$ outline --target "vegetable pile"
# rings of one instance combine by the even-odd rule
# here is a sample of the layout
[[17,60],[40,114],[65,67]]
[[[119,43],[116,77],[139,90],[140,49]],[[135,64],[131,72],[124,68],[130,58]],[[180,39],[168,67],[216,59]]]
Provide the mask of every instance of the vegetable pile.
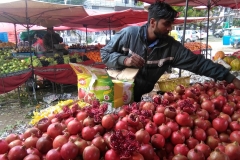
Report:
[[187,88],[179,84],[173,92],[166,92],[162,95],[155,95],[148,101],[135,102],[121,107],[118,112],[106,114],[107,104],[96,100],[84,107],[80,107],[77,103],[65,103],[58,112],[53,112],[35,123],[33,127],[27,129],[22,135],[10,134],[4,139],[0,140],[0,159],[17,160],[43,159],[52,160],[98,160],[102,159],[109,160],[118,160],[122,159],[133,160],[158,160],[162,159],[173,160],[237,160],[240,155],[240,90],[236,89],[232,83],[228,84],[224,82],[213,82],[197,83]]

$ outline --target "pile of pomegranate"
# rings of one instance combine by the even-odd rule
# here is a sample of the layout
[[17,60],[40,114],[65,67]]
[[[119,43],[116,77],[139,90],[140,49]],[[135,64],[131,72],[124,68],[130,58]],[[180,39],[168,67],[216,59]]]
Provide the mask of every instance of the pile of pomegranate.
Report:
[[236,89],[234,85],[223,82],[206,82],[204,83],[197,83],[187,88],[179,84],[173,92],[167,92],[162,95],[154,95],[150,101],[143,101],[122,106],[119,112],[115,113],[105,114],[107,109],[107,104],[94,100],[91,106],[88,106],[82,109],[76,105],[70,109],[66,106],[61,113],[56,115],[52,114],[47,118],[40,120],[37,125],[27,129],[22,135],[10,134],[4,139],[0,140],[0,160],[101,160],[171,160],[237,160],[240,156],[240,90]]

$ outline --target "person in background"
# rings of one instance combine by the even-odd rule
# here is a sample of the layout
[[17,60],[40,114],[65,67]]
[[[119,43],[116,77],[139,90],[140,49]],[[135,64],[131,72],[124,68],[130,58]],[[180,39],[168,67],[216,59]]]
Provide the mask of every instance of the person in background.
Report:
[[43,39],[42,38],[43,36],[39,34],[35,34],[34,37],[36,40],[36,41],[32,46],[36,49],[34,50],[38,53],[39,52],[45,52],[45,48],[43,44]]
[[44,47],[45,47],[47,51],[51,51],[55,49],[54,44],[59,44],[63,42],[63,38],[61,37],[60,36],[58,33],[55,33],[53,27],[48,27],[47,29],[47,33],[44,35],[43,40]]
[[134,79],[134,101],[137,102],[141,101],[142,95],[151,92],[159,79],[167,70],[169,67],[173,67],[190,71],[197,74],[207,76],[215,79],[216,80],[225,80],[229,83],[233,83],[236,87],[240,89],[240,80],[230,73],[228,69],[219,64],[214,63],[209,59],[205,59],[203,55],[197,55],[186,48],[179,42],[169,35],[169,33],[172,29],[173,23],[178,14],[170,5],[164,2],[157,2],[150,5],[148,9],[148,22],[142,26],[133,26],[127,27],[115,34],[107,45],[100,50],[102,60],[108,68],[119,69],[123,69],[129,67],[140,69]]

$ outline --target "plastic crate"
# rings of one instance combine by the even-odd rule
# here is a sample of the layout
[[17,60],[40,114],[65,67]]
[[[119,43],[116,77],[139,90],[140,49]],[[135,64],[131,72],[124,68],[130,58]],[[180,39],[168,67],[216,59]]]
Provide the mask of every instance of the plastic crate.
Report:
[[8,42],[8,33],[6,32],[0,32],[0,40],[3,42]]
[[20,52],[18,53],[12,53],[14,57],[20,58],[19,57],[21,58],[30,57],[32,56],[30,55],[35,56],[35,53],[31,52],[33,53],[29,52]]
[[158,82],[158,84],[160,91],[167,92],[173,91],[176,87],[176,86],[181,84],[182,85],[186,87],[188,87],[190,83],[190,76],[186,77],[182,77],[169,79],[163,80],[160,79]]

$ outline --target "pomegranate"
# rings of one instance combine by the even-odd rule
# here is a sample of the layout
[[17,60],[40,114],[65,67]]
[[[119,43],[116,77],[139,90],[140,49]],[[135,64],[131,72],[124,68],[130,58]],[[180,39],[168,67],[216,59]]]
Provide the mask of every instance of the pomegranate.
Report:
[[225,153],[229,158],[231,160],[235,160],[239,159],[240,153],[240,147],[238,143],[236,142],[232,142],[234,143],[230,143],[225,146]]
[[184,136],[186,140],[187,139],[191,136],[192,136],[192,131],[190,127],[182,127],[181,126],[180,131]]
[[9,148],[8,144],[5,140],[1,140],[0,138],[0,154],[4,154],[8,152],[10,148]]
[[39,138],[34,135],[31,136],[26,139],[25,138],[24,145],[27,149],[28,148],[34,147],[35,149],[36,145],[36,144]]
[[10,160],[12,160],[25,159],[23,158],[27,156],[27,151],[25,147],[23,146],[14,146],[13,149],[12,147],[8,153],[8,159]]
[[175,131],[173,132],[172,133],[171,138],[171,142],[176,145],[176,144],[180,144],[184,143],[185,139],[184,135],[179,131]]
[[169,137],[170,137],[171,133],[172,133],[171,128],[164,124],[162,124],[162,125],[158,127],[158,131],[165,139]]
[[120,160],[120,157],[117,152],[112,149],[108,150],[105,154],[104,158],[106,159],[104,160]]
[[150,121],[150,122],[147,123],[145,127],[145,129],[151,136],[157,133],[157,128],[156,124]]
[[195,146],[195,148],[203,153],[205,157],[209,157],[209,156],[211,152],[211,148],[202,141],[200,143]]
[[36,144],[36,148],[42,153],[45,154],[50,150],[52,149],[52,138],[51,140],[50,136],[47,135],[47,136],[40,137],[37,142]]
[[88,113],[84,111],[79,111],[76,116],[76,117],[79,121],[83,121],[84,119],[88,117]]
[[93,145],[89,146],[88,146],[84,149],[83,154],[83,159],[86,160],[99,160],[100,158],[100,152],[98,148]]
[[62,123],[57,122],[55,123],[50,124],[48,128],[47,129],[47,133],[50,137],[54,139],[56,137],[59,135],[62,135],[63,133],[63,128],[61,124]]
[[187,160],[189,159],[185,156],[180,154],[175,155],[172,159],[173,160]]
[[182,85],[177,85],[175,89],[175,93],[176,92],[181,95],[184,94],[185,90],[185,87]]
[[39,149],[33,148],[28,148],[27,151],[28,154],[31,154],[38,155],[41,159],[42,155],[38,150]]
[[142,144],[140,147],[139,152],[144,158],[144,160],[153,160],[154,154],[154,148],[149,144]]
[[60,155],[59,149],[52,149],[48,151],[46,155],[46,159],[49,160],[62,160],[61,153]]
[[174,100],[174,96],[172,92],[165,92],[163,96],[163,99],[167,99],[169,103],[173,102]]
[[101,122],[103,127],[107,129],[109,129],[113,128],[115,124],[115,120],[111,114],[110,114],[103,116],[102,121],[103,122]]
[[87,143],[88,142],[83,139],[80,139],[74,142],[77,146],[79,150],[79,153],[82,154],[84,149],[88,146],[90,145]]
[[5,139],[5,140],[8,144],[13,141],[16,140],[20,139],[20,137],[16,134],[12,133],[8,135]]
[[151,141],[152,146],[158,149],[163,148],[165,144],[165,138],[160,134],[154,134],[153,136],[152,134]]
[[94,137],[97,133],[93,127],[89,126],[84,126],[86,127],[83,127],[82,131],[81,135],[82,133],[82,138],[88,141],[94,140],[93,139]]
[[207,158],[210,160],[230,160],[228,156],[223,152],[218,149],[215,149],[215,150],[211,152],[210,156]]
[[149,134],[146,130],[142,129],[139,130],[135,133],[136,139],[139,143],[144,143],[145,144],[149,143],[150,139],[150,135]]
[[133,126],[137,126],[138,125],[140,120],[139,119],[138,115],[134,113],[130,113],[127,117],[127,121],[128,125]]
[[173,107],[170,106],[166,107],[164,111],[164,115],[169,118],[174,119],[177,113],[176,114],[176,109]]
[[207,145],[213,150],[217,147],[220,142],[220,139],[218,137],[212,136],[208,136],[206,142]]
[[40,160],[40,157],[37,155],[30,154],[26,156],[23,160]]
[[65,160],[73,159],[76,158],[79,152],[79,147],[78,149],[77,145],[70,141],[67,142],[69,143],[65,143],[61,148],[60,151],[61,157]]
[[203,129],[196,127],[195,127],[193,131],[193,137],[195,138],[200,142],[201,141],[205,141],[206,137],[206,133]]
[[98,134],[103,135],[105,133],[105,129],[101,124],[97,124],[99,125],[96,125],[93,127],[97,133]]
[[69,135],[65,133],[64,135],[58,135],[58,136],[54,138],[53,143],[54,144],[52,144],[54,149],[61,148],[62,146],[63,145],[68,142]]
[[227,130],[228,126],[228,123],[226,119],[220,117],[216,117],[218,118],[213,119],[212,123],[213,127],[214,128],[219,132],[223,132]]
[[98,148],[101,153],[105,153],[107,150],[107,145],[103,138],[104,137],[98,136],[94,138],[91,143],[96,147]]
[[192,137],[191,137],[187,139],[186,142],[187,145],[189,149],[191,149],[195,148],[196,145],[199,144],[199,141],[196,139]]
[[94,119],[88,116],[88,117],[83,120],[83,126],[92,126],[92,128],[95,124]]
[[153,122],[158,126],[159,126],[164,123],[165,123],[166,119],[165,115],[162,113],[155,113],[153,117]]
[[47,118],[42,118],[44,119],[39,120],[36,126],[41,132],[46,132],[48,127],[51,123],[51,121]]
[[38,128],[34,127],[30,128],[26,129],[26,130],[23,134],[23,138],[26,139],[32,135],[35,135],[37,137],[41,137],[41,133],[42,134],[40,130]]
[[204,160],[205,158],[203,153],[195,148],[190,150],[189,151],[187,155],[187,158],[190,160]]
[[192,123],[192,119],[191,118],[187,112],[181,112],[177,114],[175,118],[176,121],[179,125],[184,126],[189,126],[190,127]]
[[74,119],[70,121],[67,125],[67,129],[68,131],[71,135],[75,135],[81,132],[81,131],[83,127],[83,126],[82,122],[78,121],[75,117]]
[[189,149],[186,144],[178,144],[174,146],[174,155],[180,154],[186,156],[187,156],[187,154],[189,151]]
[[22,145],[23,143],[23,141],[21,140],[16,140],[12,141],[12,142],[8,144],[9,148],[13,148],[15,146]]

